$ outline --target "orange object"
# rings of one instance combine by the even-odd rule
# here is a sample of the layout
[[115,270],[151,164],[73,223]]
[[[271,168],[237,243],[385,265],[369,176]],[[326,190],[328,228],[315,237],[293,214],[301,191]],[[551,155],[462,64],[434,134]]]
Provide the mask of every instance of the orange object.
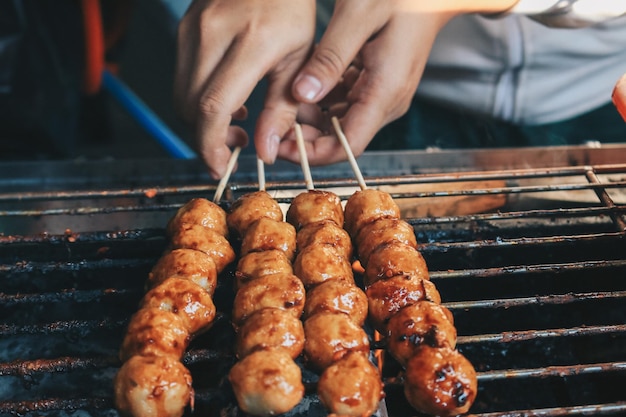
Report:
[[99,0],[81,0],[85,42],[85,67],[83,85],[84,92],[87,94],[94,94],[99,91],[102,83],[102,76],[104,69],[105,55],[104,38],[104,34],[101,9]]
[[615,86],[612,94],[612,98],[613,102],[621,116],[626,122],[626,74],[624,74],[619,80]]

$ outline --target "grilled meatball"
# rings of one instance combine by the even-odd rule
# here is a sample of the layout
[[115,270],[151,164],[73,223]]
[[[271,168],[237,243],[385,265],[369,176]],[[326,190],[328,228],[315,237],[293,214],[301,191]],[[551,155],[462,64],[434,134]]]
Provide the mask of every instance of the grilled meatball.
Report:
[[297,276],[290,274],[276,274],[274,275],[267,275],[256,279],[250,282],[238,291],[235,296],[232,316],[232,320],[235,325],[240,325],[254,312],[268,307],[284,309],[298,319],[301,315],[304,307],[305,299],[305,290],[303,284]]
[[202,226],[196,225],[185,224],[173,234],[170,241],[171,249],[185,248],[198,250],[204,252],[210,256],[215,263],[218,274],[229,264],[235,260],[235,253],[229,242],[224,236]]
[[377,281],[366,289],[368,301],[369,317],[370,321],[374,328],[383,334],[386,334],[386,328],[388,320],[401,309],[422,300],[432,301],[439,304],[441,300],[439,293],[432,282],[411,276],[398,275],[389,279]]
[[294,198],[286,213],[286,221],[295,226],[297,230],[308,224],[325,220],[330,220],[341,226],[345,220],[340,198],[332,192],[320,190],[309,190],[298,195]]
[[296,232],[294,227],[290,224],[283,221],[278,221],[268,218],[261,218],[249,226],[243,238],[241,246],[241,255],[245,255],[251,252],[257,252],[276,249],[284,252],[290,261],[293,259],[296,248]]
[[423,345],[407,363],[404,389],[406,398],[413,407],[420,411],[437,416],[454,416],[466,413],[472,405],[477,393],[477,382],[475,370],[469,361],[457,351],[450,348],[434,348]]
[[114,380],[114,392],[116,409],[123,415],[130,417],[178,417],[182,416],[186,407],[193,399],[192,379],[190,373],[181,362],[170,356],[137,356],[132,357],[122,365]]
[[190,281],[178,278],[169,278],[145,294],[141,303],[140,308],[156,308],[167,311],[171,311],[181,317],[188,332],[193,335],[208,329],[213,322],[216,314],[216,309],[210,294],[196,284]]
[[293,265],[294,273],[301,279],[305,286],[310,287],[332,279],[339,279],[354,283],[354,276],[350,262],[338,253],[334,246],[321,244],[308,246],[298,253]]
[[286,350],[294,360],[301,353],[304,345],[304,333],[302,321],[294,316],[289,312],[285,310],[274,308],[265,308],[254,313],[247,318],[237,332],[237,340],[236,349],[238,358],[242,358],[254,351],[261,349],[274,348],[281,348]]
[[348,232],[352,237],[356,237],[358,233],[365,225],[378,219],[387,218],[394,218],[399,219],[401,214],[399,208],[392,198],[390,194],[373,189],[366,189],[355,192],[347,201],[345,208],[345,222],[344,226]]
[[180,248],[170,251],[164,254],[156,263],[149,274],[147,286],[151,288],[171,277],[186,279],[199,285],[211,295],[213,295],[217,284],[217,271],[215,263],[210,255],[197,250]]
[[260,252],[252,252],[241,257],[237,265],[235,274],[236,282],[236,288],[239,289],[248,282],[252,280],[266,275],[283,274],[293,274],[292,264],[286,254],[281,250],[268,250]]
[[308,246],[322,244],[333,246],[339,254],[349,260],[351,259],[353,252],[353,248],[350,236],[342,227],[333,221],[328,220],[308,224],[300,229],[297,234],[297,250],[301,251]]
[[425,345],[433,347],[444,347],[455,348],[457,332],[454,326],[451,312],[444,306],[428,301],[419,301],[414,304],[403,308],[390,318],[387,326],[388,336],[388,350],[398,361],[401,365],[405,366],[407,361],[415,354],[416,350]]
[[281,222],[284,218],[283,213],[277,201],[272,198],[266,191],[258,191],[243,195],[234,202],[227,217],[227,223],[230,230],[234,231],[237,235],[241,237],[245,236],[247,230],[250,225],[262,217],[267,217]]
[[304,396],[304,387],[302,383],[301,370],[286,351],[282,349],[267,349],[253,352],[234,365],[229,372],[229,378],[239,406],[244,412],[258,416],[270,416],[287,412],[296,406]]
[[373,414],[384,395],[383,387],[380,375],[376,367],[362,354],[350,352],[327,368],[320,377],[317,387],[317,393],[322,403],[334,414],[344,416],[369,416]]
[[383,218],[365,225],[360,230],[355,240],[355,244],[358,248],[358,256],[362,265],[366,267],[371,254],[375,249],[383,244],[394,242],[400,242],[415,248],[417,247],[416,237],[412,226],[404,220],[392,218]]
[[322,370],[326,368],[349,352],[356,352],[362,354],[367,358],[369,354],[369,342],[368,337],[364,330],[353,322],[348,315],[341,313],[320,312],[307,319],[304,324],[305,338],[304,352],[308,363],[314,368]]
[[168,223],[166,229],[168,236],[172,236],[179,229],[185,224],[196,224],[213,230],[224,237],[228,237],[228,229],[226,219],[226,212],[218,205],[204,198],[194,198],[181,207]]
[[304,313],[304,318],[306,319],[320,312],[344,313],[348,315],[356,325],[362,326],[368,314],[368,303],[366,295],[360,288],[346,281],[334,279],[323,282],[307,292]]
[[122,362],[135,355],[154,356],[170,356],[178,360],[181,358],[190,340],[190,335],[181,317],[174,313],[156,308],[139,309],[131,318],[126,334],[123,340],[119,355]]
[[420,252],[413,247],[400,242],[390,242],[377,247],[371,254],[368,261],[367,266],[365,266],[364,283],[366,287],[381,279],[386,279],[398,275],[408,275],[427,280],[429,279],[429,274],[427,264]]

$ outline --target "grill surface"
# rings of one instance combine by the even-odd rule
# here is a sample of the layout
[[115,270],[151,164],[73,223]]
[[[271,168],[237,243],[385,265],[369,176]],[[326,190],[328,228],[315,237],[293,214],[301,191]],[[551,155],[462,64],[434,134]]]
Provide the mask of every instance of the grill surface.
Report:
[[[626,415],[626,244],[625,240],[626,180],[626,150],[619,147],[606,149],[566,148],[550,154],[545,148],[510,153],[517,157],[508,159],[497,151],[454,153],[367,154],[359,160],[368,186],[388,189],[405,211],[405,218],[414,226],[418,243],[446,306],[452,310],[459,335],[458,348],[478,369],[479,393],[471,413],[487,416],[522,415]],[[18,415],[74,415],[113,416],[111,381],[119,365],[116,355],[127,323],[142,295],[147,274],[166,246],[162,227],[179,206],[194,196],[211,198],[216,187],[196,164],[184,162],[134,163],[19,165],[0,166],[0,209],[0,344],[0,413]],[[238,415],[225,376],[232,361],[232,331],[227,318],[232,303],[231,269],[222,275],[215,299],[220,316],[212,329],[194,341],[183,361],[194,375],[196,415]],[[268,168],[267,189],[287,205],[292,195],[305,188],[299,170],[291,164]],[[345,165],[313,171],[316,188],[330,189],[347,199],[357,184]],[[415,415],[403,399],[397,366],[388,358],[385,369],[387,413],[391,416]],[[227,194],[228,201],[257,188],[253,162],[243,159]],[[291,414],[297,415],[325,414],[312,393]],[[304,372],[313,393],[314,374]]]

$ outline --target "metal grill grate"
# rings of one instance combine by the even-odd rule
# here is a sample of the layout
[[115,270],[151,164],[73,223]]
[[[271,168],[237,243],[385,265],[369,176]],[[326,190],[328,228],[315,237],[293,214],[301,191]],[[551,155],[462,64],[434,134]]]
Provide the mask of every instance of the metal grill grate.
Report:
[[[421,173],[403,167],[374,169],[362,164],[368,185],[388,190],[403,208],[405,216],[414,227],[419,245],[446,306],[452,310],[459,335],[458,348],[478,368],[479,394],[471,412],[483,416],[536,415],[626,415],[626,245],[625,238],[626,190],[626,164],[591,164],[573,166]],[[16,415],[70,415],[75,412],[96,416],[116,416],[111,397],[111,380],[119,365],[116,355],[129,316],[135,311],[148,271],[166,247],[162,226],[182,203],[195,196],[211,197],[216,185],[186,178],[172,184],[157,176],[130,186],[94,183],[76,190],[5,189],[0,195],[0,223],[5,231],[0,240],[0,413]],[[198,415],[236,415],[231,395],[223,379],[232,360],[232,333],[228,321],[232,292],[228,269],[215,297],[221,315],[212,330],[194,341],[183,361],[193,372]],[[416,414],[403,401],[397,366],[388,359],[385,371],[388,413],[391,417]],[[345,171],[313,172],[316,188],[332,189],[347,199],[357,184]],[[305,185],[293,166],[286,176],[267,181],[266,187],[285,205]],[[231,201],[239,195],[256,189],[256,181],[244,171],[234,178],[227,196]],[[312,394],[292,414],[324,413]]]

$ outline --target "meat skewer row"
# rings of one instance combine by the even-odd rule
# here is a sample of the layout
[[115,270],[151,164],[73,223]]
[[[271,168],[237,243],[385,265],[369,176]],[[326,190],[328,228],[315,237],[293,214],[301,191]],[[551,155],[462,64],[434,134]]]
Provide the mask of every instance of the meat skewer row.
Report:
[[193,408],[193,391],[191,374],[180,361],[191,339],[211,327],[217,312],[212,297],[216,288],[218,275],[234,258],[234,252],[227,239],[228,231],[225,211],[217,205],[205,199],[198,198],[191,200],[181,207],[169,221],[166,230],[170,243],[169,248],[156,263],[149,274],[146,286],[147,291],[140,302],[139,309],[131,318],[119,353],[120,359],[123,363],[114,380],[115,404],[121,414],[135,417],[180,417],[189,404]]
[[351,266],[352,246],[349,236],[342,227],[344,216],[340,198],[333,192],[314,190],[306,158],[300,127],[295,126],[303,162],[302,167],[309,190],[294,197],[285,217],[297,230],[297,255],[294,264],[294,271],[307,287],[307,297],[303,319],[305,334],[304,354],[308,365],[321,373],[316,390],[321,401],[333,414],[359,416],[370,415],[376,410],[383,393],[381,379],[377,369],[368,359],[370,352],[369,339],[362,327],[367,314],[367,300],[363,291],[355,285]]
[[236,292],[232,313],[232,322],[236,330],[236,353],[238,360],[229,373],[229,379],[240,408],[249,414],[266,416],[284,413],[295,407],[305,394],[300,367],[293,361],[302,351],[304,343],[304,332],[300,317],[303,311],[305,294],[303,284],[293,273],[292,262],[296,246],[296,234],[293,226],[283,221],[283,213],[278,204],[264,189],[242,196],[233,205],[227,217],[230,228],[241,240],[241,255],[235,275],[235,286]]
[[[388,193],[369,189],[361,182],[361,188],[348,199],[345,209],[345,228],[352,237],[361,263],[365,269],[364,278],[369,304],[369,316],[376,329],[387,336],[388,350],[405,369],[404,393],[409,403],[419,411],[440,416],[448,416],[466,413],[474,401],[477,391],[476,373],[470,362],[455,349],[456,333],[451,312],[440,304],[441,300],[439,293],[430,281],[427,266],[418,250],[412,227],[400,219],[400,210]],[[335,117],[333,124],[347,151],[351,155],[349,146]],[[353,164],[357,177],[362,178],[357,165]]]

